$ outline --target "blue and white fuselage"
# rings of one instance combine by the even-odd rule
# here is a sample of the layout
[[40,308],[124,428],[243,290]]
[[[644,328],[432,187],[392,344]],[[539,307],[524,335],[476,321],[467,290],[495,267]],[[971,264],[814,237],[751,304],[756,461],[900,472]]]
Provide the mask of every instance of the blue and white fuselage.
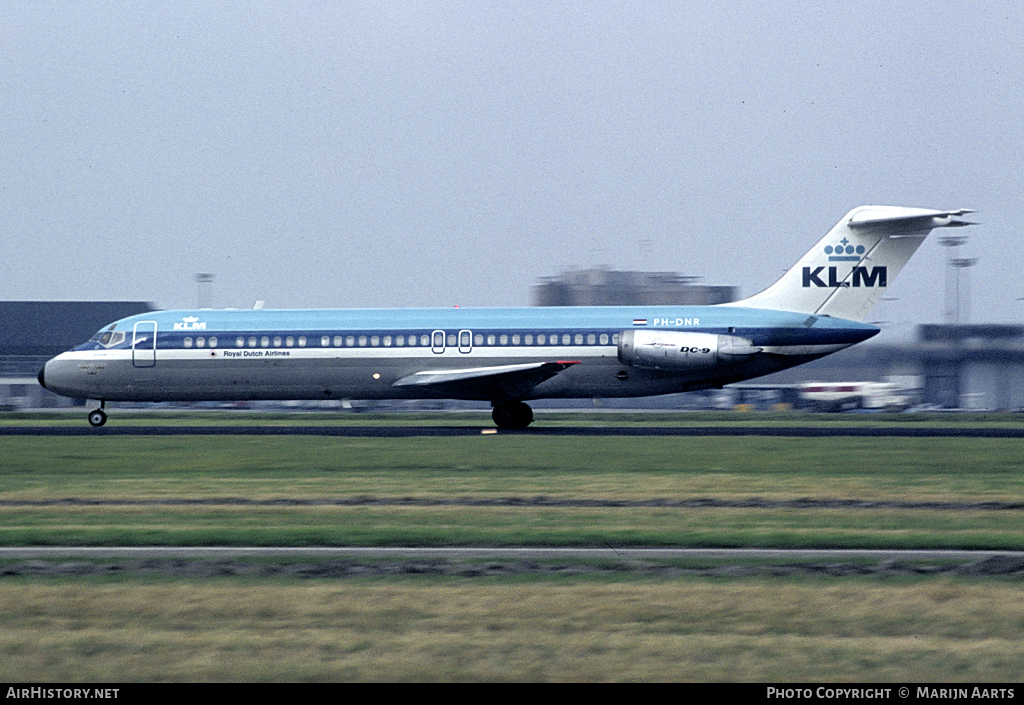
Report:
[[[541,398],[634,397],[712,388],[792,367],[868,339],[880,330],[862,320],[862,316],[931,228],[952,224],[963,212],[869,207],[853,211],[822,241],[857,235],[844,271],[836,273],[834,247],[820,244],[776,285],[744,301],[715,306],[297,310],[209,310],[152,312],[119,320],[102,329],[90,341],[49,361],[39,375],[42,386],[65,396],[110,401],[289,400],[454,398],[491,401],[499,426],[524,427],[533,417],[525,401]],[[89,415],[94,426],[107,420],[101,409]]]
[[[357,398],[365,399],[441,397],[503,401],[486,383],[464,383],[458,392],[436,390],[432,384],[414,384],[416,375],[542,363],[576,362],[526,391],[510,390],[503,396],[521,398],[624,397],[660,394],[706,388],[779,370],[863,341],[879,332],[875,326],[829,318],[754,309],[706,307],[590,307],[576,308],[349,310],[160,311],[122,319],[99,332],[92,340],[48,362],[43,376],[47,387],[67,396],[115,401],[305,399]],[[662,338],[692,339],[702,351],[705,335],[742,339],[761,350],[734,361],[712,359],[712,351],[694,356],[691,363],[657,365],[620,356],[620,342],[628,330]]]

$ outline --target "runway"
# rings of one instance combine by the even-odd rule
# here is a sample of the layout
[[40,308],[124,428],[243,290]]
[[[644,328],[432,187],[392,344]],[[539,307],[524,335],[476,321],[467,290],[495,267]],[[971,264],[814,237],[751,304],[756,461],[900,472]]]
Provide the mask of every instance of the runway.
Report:
[[379,438],[426,437],[462,437],[488,435],[539,437],[734,437],[747,436],[816,438],[827,437],[976,438],[1024,438],[1024,428],[945,426],[941,427],[887,426],[842,427],[800,426],[558,426],[546,427],[538,425],[525,430],[499,430],[493,427],[464,426],[330,425],[200,425],[178,426],[146,425],[119,425],[114,421],[101,428],[93,428],[85,424],[61,426],[0,426],[0,436],[108,437],[113,436],[207,436],[211,435],[266,436],[374,437]]
[[960,512],[1024,512],[1024,501],[956,501],[896,500],[873,498],[821,498],[769,499],[761,497],[736,498],[707,496],[684,498],[659,497],[638,499],[587,497],[508,495],[493,497],[441,496],[420,497],[410,496],[377,496],[361,493],[355,496],[297,498],[293,497],[254,498],[239,496],[204,497],[166,496],[156,498],[78,497],[61,497],[42,499],[0,499],[0,508],[82,507],[86,508],[193,507],[266,507],[279,508],[294,507],[495,507],[505,509],[559,508],[568,509],[598,509],[645,508],[686,510],[727,509],[876,511],[881,510]]
[[13,575],[25,578],[84,577],[215,579],[231,576],[313,579],[380,578],[431,576],[470,579],[533,576],[600,577],[616,579],[629,575],[660,579],[695,577],[722,579],[797,577],[835,578],[956,576],[963,578],[1024,578],[1024,552],[992,551],[770,549],[617,548],[569,547],[554,548],[462,547],[447,548],[295,547],[17,547],[0,549],[0,578]]

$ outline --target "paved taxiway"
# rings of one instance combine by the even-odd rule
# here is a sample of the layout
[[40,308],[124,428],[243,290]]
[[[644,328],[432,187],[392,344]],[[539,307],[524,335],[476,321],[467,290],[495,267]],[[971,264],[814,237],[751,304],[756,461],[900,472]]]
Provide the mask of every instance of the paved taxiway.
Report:
[[664,437],[712,437],[764,436],[785,437],[897,437],[920,438],[945,437],[970,438],[1024,438],[1024,428],[871,426],[867,427],[765,426],[569,426],[547,427],[540,425],[521,431],[499,430],[493,427],[435,426],[378,426],[288,425],[191,426],[118,425],[113,418],[112,423],[101,428],[93,428],[85,424],[61,426],[0,426],[0,436],[198,436],[203,435],[376,437],[453,437],[497,434],[542,437],[581,436]]

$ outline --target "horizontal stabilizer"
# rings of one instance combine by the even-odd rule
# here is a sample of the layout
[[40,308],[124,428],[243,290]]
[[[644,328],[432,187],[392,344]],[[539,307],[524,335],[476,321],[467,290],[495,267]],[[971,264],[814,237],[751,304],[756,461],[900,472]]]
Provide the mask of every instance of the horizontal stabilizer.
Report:
[[849,228],[860,229],[881,225],[892,224],[917,225],[921,229],[929,230],[936,227],[964,226],[974,224],[969,222],[951,220],[976,211],[968,209],[961,209],[949,211],[939,211],[927,209],[884,206],[868,206],[856,210],[847,222]]

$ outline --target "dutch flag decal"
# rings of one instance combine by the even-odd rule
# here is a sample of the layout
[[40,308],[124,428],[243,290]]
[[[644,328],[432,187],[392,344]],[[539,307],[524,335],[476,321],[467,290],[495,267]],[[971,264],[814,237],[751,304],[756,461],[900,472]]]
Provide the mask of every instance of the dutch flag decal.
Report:
[[633,319],[633,325],[638,326],[643,326],[647,325],[647,319],[641,318],[637,318]]

